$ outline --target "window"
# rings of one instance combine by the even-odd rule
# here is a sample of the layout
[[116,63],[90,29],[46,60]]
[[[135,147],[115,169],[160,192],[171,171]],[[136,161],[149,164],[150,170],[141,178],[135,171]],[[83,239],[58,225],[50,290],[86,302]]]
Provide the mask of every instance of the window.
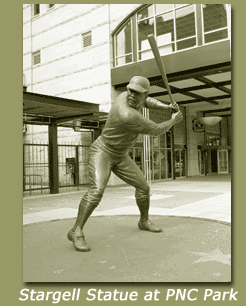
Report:
[[36,51],[38,52],[33,53],[33,65],[36,65],[41,63],[41,56],[40,51]]
[[[147,36],[151,34],[154,34],[154,26],[155,20],[153,16],[153,10],[154,6],[152,5],[146,8],[145,8],[137,14],[137,18],[138,22],[137,24],[138,42],[138,50],[140,50],[144,51],[148,49],[149,49],[149,45],[148,41]],[[144,53],[145,55],[146,53],[146,52],[144,52],[141,59],[145,59]],[[141,58],[141,53],[140,56]]]
[[202,7],[203,18],[204,40],[204,44],[228,38],[227,17],[227,13],[226,4],[203,4]]
[[182,7],[175,10],[176,31],[177,49],[178,50],[180,50],[190,48],[196,45],[196,39],[195,18],[195,10],[194,5],[190,5],[188,6]]
[[40,4],[33,4],[33,16],[39,15],[40,13]]
[[132,31],[131,20],[129,20],[121,29],[116,35],[115,38],[115,56],[116,60],[115,65],[117,66],[132,62],[133,61],[132,54]]
[[161,55],[171,54],[171,53],[196,47],[197,45],[206,44],[224,39],[228,39],[228,35],[230,35],[230,25],[229,4],[151,4],[147,5],[143,5],[138,11],[133,13],[118,30],[114,33],[114,49],[115,67],[140,60],[146,60],[154,57],[148,41],[147,36],[151,34],[155,36],[159,50]]
[[195,8],[195,5],[180,4],[178,5],[174,4],[156,4],[143,8],[137,15],[137,28],[138,40],[139,60],[146,59],[153,57],[147,37],[150,33],[156,35],[157,45],[159,46],[160,54],[162,55],[196,46]]
[[205,145],[210,146],[217,146],[221,145],[221,136],[219,135],[213,135],[207,134],[209,135],[205,135]]
[[82,34],[83,40],[83,46],[84,48],[92,45],[92,35],[90,30],[89,32]]

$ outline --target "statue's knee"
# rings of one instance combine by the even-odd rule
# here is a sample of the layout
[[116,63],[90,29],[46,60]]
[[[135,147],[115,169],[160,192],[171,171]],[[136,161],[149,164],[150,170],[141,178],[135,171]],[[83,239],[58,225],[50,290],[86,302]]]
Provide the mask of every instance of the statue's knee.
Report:
[[99,200],[101,200],[102,197],[104,193],[104,188],[95,188],[94,190],[93,188],[92,195],[93,197]]
[[90,188],[84,196],[84,200],[90,203],[95,206],[97,206],[100,202],[104,193],[104,188]]
[[144,186],[143,187],[140,191],[140,193],[144,194],[142,195],[147,195],[147,197],[150,193],[150,188],[148,184],[147,184]]
[[138,189],[136,189],[135,195],[136,199],[146,201],[144,200],[148,200],[150,196],[150,189],[149,185],[145,185],[147,186],[144,186],[144,188]]

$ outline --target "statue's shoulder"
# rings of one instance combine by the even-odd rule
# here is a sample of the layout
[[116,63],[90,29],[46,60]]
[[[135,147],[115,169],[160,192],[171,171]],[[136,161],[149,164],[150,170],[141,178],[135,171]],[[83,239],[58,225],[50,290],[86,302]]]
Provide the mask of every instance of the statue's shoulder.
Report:
[[134,120],[138,120],[141,115],[139,112],[132,108],[127,104],[126,95],[127,97],[127,92],[122,92],[117,98],[116,102],[114,106],[114,110],[115,116],[117,113],[117,117],[121,123],[130,123],[134,121]]

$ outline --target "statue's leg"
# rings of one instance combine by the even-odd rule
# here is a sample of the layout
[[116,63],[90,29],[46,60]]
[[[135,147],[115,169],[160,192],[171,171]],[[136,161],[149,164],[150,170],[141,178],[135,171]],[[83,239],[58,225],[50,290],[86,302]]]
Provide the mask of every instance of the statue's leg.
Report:
[[124,159],[122,159],[112,171],[120,178],[128,184],[136,188],[135,194],[136,202],[140,212],[140,219],[138,225],[139,229],[154,232],[161,232],[163,229],[156,227],[153,223],[149,221],[149,217],[150,195],[150,188],[143,173],[133,160],[127,155]]
[[99,204],[103,195],[105,189],[110,176],[112,166],[110,156],[106,153],[100,150],[97,146],[93,144],[90,151],[89,166],[89,171],[90,187],[87,192],[83,197],[79,205],[79,207],[76,221],[73,227],[68,234],[68,239],[72,241],[76,250],[81,251],[88,251],[91,249],[86,242],[84,237],[83,230],[85,224],[90,216],[94,210]]

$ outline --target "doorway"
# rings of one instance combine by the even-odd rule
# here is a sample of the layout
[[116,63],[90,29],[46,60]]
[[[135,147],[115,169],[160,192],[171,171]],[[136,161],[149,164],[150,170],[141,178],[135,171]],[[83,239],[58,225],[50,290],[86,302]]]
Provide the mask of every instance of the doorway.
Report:
[[218,160],[217,149],[213,149],[209,152],[211,152],[211,171],[212,175],[213,173],[217,173],[218,171]]
[[218,173],[221,174],[228,174],[229,172],[229,158],[228,150],[226,149],[221,149],[219,150],[218,151]]

